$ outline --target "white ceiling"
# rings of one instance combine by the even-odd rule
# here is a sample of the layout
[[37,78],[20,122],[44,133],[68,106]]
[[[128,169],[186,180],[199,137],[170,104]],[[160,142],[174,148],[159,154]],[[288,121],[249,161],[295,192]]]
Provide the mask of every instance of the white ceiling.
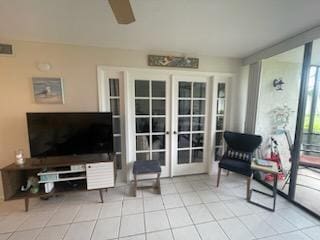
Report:
[[0,0],[0,38],[85,45],[129,49],[157,50],[172,51],[196,55],[200,54],[216,56],[245,57],[259,50],[320,24],[320,0],[314,0],[131,0],[136,19],[135,23],[128,25],[118,25],[115,21],[110,8],[106,0]]

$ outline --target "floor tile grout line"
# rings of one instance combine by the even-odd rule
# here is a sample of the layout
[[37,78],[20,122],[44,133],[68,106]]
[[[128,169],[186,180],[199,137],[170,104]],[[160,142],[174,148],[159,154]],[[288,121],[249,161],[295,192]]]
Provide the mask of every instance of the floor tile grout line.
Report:
[[[97,219],[95,219],[95,223],[92,230],[90,237],[90,240],[92,239],[96,226],[99,220],[100,212],[101,214],[102,208],[104,206],[100,206],[99,213],[97,215]],[[103,205],[103,202],[100,203]]]

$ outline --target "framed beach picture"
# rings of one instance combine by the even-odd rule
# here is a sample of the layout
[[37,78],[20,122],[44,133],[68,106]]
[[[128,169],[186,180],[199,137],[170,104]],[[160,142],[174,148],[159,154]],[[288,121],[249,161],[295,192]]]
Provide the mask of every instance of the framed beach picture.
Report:
[[39,77],[38,77],[33,77],[32,80],[34,99],[36,103],[43,104],[63,104],[64,102],[63,89],[63,82],[62,78]]

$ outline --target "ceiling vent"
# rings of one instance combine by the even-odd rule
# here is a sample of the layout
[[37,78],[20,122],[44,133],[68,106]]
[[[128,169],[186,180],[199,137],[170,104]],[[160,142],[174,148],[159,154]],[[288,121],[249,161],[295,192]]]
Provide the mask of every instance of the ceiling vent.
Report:
[[10,44],[8,44],[0,43],[0,55],[13,55],[13,46]]

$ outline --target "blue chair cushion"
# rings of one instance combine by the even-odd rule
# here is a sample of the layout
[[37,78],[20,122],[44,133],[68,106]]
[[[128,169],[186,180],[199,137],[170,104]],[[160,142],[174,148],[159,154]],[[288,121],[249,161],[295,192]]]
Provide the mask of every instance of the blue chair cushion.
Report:
[[227,158],[223,158],[219,163],[219,167],[230,171],[250,177],[252,174],[251,165],[250,167],[250,162],[233,159]]
[[141,174],[156,173],[160,173],[161,171],[160,162],[156,160],[138,160],[134,162],[133,169],[133,173],[134,175]]

